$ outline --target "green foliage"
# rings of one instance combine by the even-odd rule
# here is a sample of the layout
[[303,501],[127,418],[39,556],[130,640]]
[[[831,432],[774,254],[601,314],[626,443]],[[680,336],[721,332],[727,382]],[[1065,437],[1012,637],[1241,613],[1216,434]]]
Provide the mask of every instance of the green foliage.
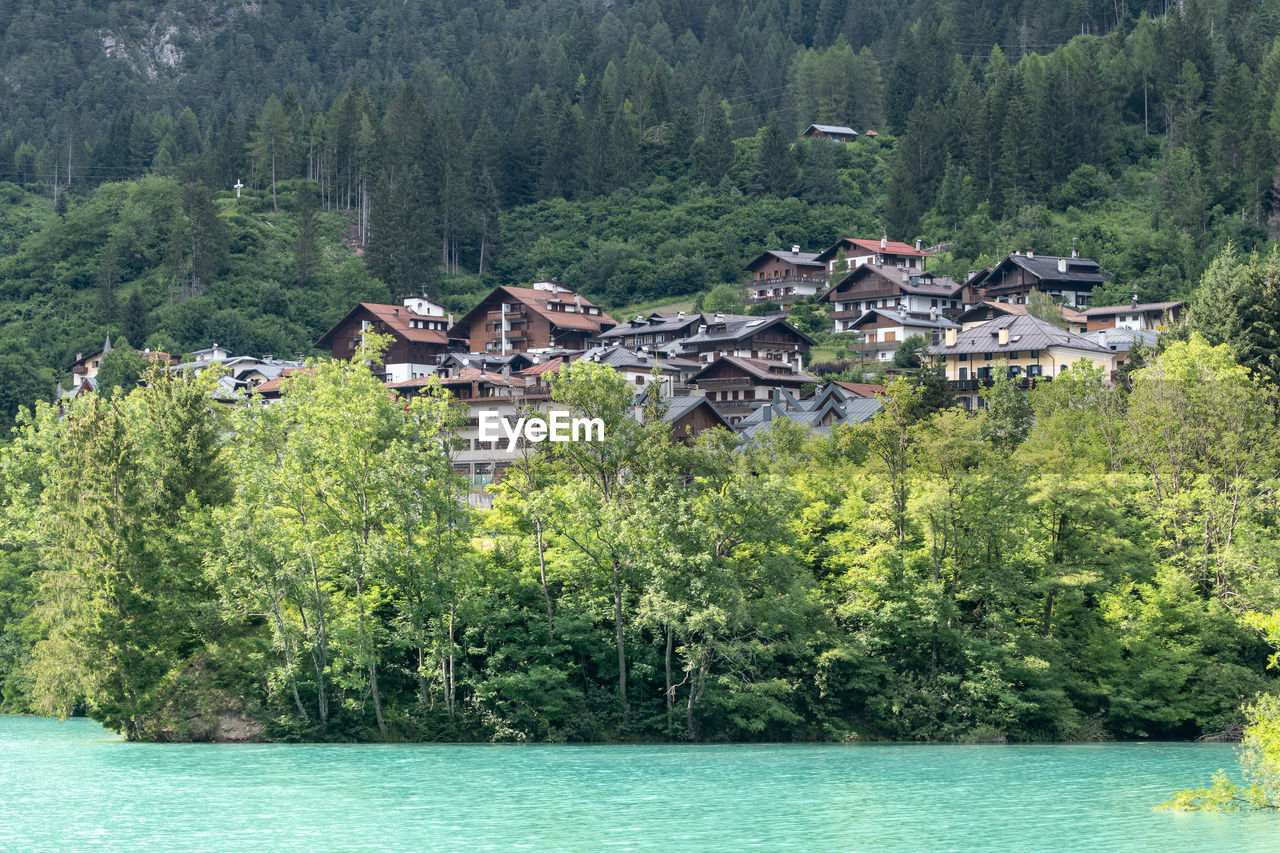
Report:
[[903,339],[896,349],[893,360],[893,365],[898,368],[920,367],[920,352],[929,344],[923,335],[913,334]]
[[701,297],[701,311],[710,313],[743,314],[743,299],[741,289],[725,284],[714,287]]
[[147,367],[146,361],[129,343],[127,337],[122,337],[113,345],[113,349],[102,358],[97,377],[99,393],[109,397],[118,394],[127,394],[137,387]]
[[1214,773],[1212,787],[1178,791],[1157,808],[1175,810],[1235,811],[1255,809],[1275,809],[1280,807],[1280,698],[1273,694],[1261,694],[1244,709],[1245,722],[1243,739],[1239,749],[1241,767],[1245,782],[1243,786],[1233,784],[1223,770]]

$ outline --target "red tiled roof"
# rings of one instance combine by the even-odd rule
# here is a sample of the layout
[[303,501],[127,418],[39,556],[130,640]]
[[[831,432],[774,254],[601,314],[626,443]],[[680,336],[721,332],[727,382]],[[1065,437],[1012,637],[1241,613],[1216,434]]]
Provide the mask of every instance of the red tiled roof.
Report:
[[914,256],[921,257],[932,257],[931,255],[903,242],[895,241],[887,241],[882,249],[881,241],[853,238],[843,238],[842,242],[850,242],[870,252],[881,252],[885,254]]

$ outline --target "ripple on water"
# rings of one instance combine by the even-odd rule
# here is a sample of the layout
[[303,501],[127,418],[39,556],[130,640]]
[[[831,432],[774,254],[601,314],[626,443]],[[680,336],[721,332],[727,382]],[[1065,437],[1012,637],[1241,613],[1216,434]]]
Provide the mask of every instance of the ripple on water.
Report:
[[1181,814],[1151,811],[1172,789],[1203,784],[1216,768],[1236,765],[1232,748],[1220,745],[1150,744],[1015,746],[550,746],[146,745],[122,743],[85,719],[59,724],[47,720],[0,717],[0,850],[509,850],[869,850],[1045,850],[1280,851],[1280,822],[1270,815]]

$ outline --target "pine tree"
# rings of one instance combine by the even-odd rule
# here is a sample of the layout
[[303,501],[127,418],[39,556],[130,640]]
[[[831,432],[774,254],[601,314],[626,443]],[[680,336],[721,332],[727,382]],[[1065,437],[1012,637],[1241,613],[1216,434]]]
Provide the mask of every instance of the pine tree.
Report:
[[791,139],[784,129],[780,117],[774,112],[761,133],[752,182],[752,186],[757,192],[784,197],[792,195],[798,185],[799,174]]

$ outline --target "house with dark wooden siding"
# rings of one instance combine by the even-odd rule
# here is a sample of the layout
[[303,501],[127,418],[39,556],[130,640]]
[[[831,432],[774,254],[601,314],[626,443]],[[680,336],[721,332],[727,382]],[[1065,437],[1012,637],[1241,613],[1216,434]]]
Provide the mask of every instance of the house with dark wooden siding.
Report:
[[1077,310],[1085,310],[1095,288],[1109,280],[1110,276],[1093,260],[1079,257],[1075,252],[1069,257],[1038,255],[1029,251],[1012,253],[995,266],[979,273],[967,282],[982,300],[1026,304],[1031,290],[1038,290]]
[[538,281],[530,288],[498,286],[455,324],[458,335],[466,337],[473,352],[525,352],[552,348],[585,349],[589,341],[617,325],[615,320],[584,297],[551,281]]
[[826,265],[816,259],[817,253],[801,252],[799,245],[793,245],[791,251],[771,250],[762,253],[745,266],[751,277],[747,287],[747,300],[750,305],[769,301],[787,308],[798,298],[816,295],[826,286]]
[[823,263],[829,273],[835,272],[842,253],[849,270],[861,264],[872,263],[893,267],[915,268],[924,271],[930,254],[921,250],[918,241],[915,247],[902,242],[889,240],[883,235],[878,241],[858,238],[842,238],[816,256],[815,260]]
[[851,331],[866,312],[874,310],[902,311],[919,318],[953,317],[964,311],[973,300],[972,288],[944,276],[937,276],[914,267],[898,267],[872,263],[858,265],[820,297],[820,301],[830,304],[835,332]]
[[426,376],[434,371],[440,358],[448,351],[449,319],[442,306],[419,297],[405,299],[403,306],[360,302],[316,342],[316,348],[329,350],[334,359],[360,359],[363,334],[367,330],[389,336],[393,339],[386,352],[378,375],[386,382],[401,382]]

